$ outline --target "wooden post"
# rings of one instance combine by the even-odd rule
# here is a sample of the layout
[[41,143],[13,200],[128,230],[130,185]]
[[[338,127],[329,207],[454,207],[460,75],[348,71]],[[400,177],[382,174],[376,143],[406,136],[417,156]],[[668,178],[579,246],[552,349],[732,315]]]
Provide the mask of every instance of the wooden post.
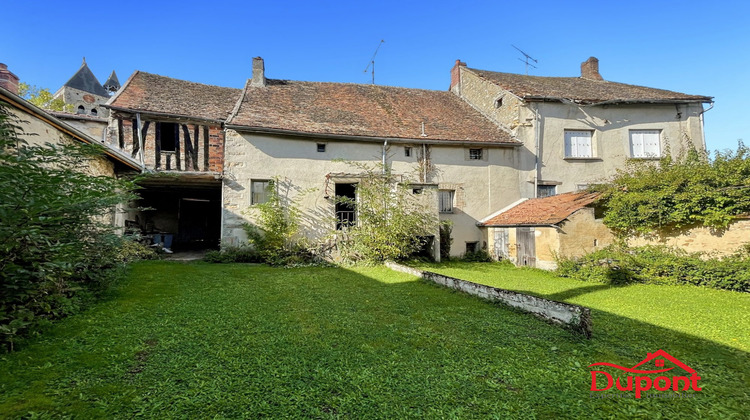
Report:
[[167,171],[171,170],[171,159],[172,153],[168,153],[166,156],[166,169]]
[[187,125],[183,124],[182,127],[185,146],[184,155],[185,166],[185,170],[191,170],[191,164],[193,153],[192,143],[189,129]]
[[139,150],[138,132],[139,128],[137,124],[137,120],[135,119],[131,119],[132,142],[133,142],[132,152],[132,156],[134,159]]
[[141,136],[140,140],[143,144],[143,152],[141,152],[141,164],[143,164],[143,156],[146,151],[146,134],[148,134],[148,127],[151,123],[151,121],[146,121],[146,122],[141,130]]
[[199,127],[196,123],[194,126],[194,136],[193,153],[193,157],[192,161],[193,165],[193,170],[197,171],[199,170],[198,165],[198,156],[199,134]]
[[181,170],[181,166],[180,145],[180,134],[179,125],[175,123],[174,137],[175,147],[174,145],[175,163],[175,170]]
[[123,123],[121,118],[117,118],[118,139],[118,145],[121,150],[124,149],[124,138],[123,127]]
[[204,171],[209,171],[209,127],[207,126],[203,126],[204,138]]
[[161,165],[161,123],[156,121],[155,134],[155,166],[154,164],[155,169],[159,169]]

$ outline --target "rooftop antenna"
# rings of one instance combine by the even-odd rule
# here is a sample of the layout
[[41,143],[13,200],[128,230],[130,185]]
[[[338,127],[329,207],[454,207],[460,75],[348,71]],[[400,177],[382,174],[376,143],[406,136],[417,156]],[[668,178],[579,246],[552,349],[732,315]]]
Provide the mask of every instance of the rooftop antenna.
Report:
[[368,70],[371,70],[372,79],[372,83],[374,86],[375,82],[375,57],[378,53],[379,49],[385,41],[381,39],[381,40],[376,49],[371,59],[369,64],[367,66],[363,72],[367,74]]
[[525,59],[523,59],[517,58],[521,61],[524,62],[526,67],[525,66],[526,75],[528,75],[528,69],[530,65],[533,68],[537,68],[535,65],[530,63],[529,60],[533,61],[534,63],[538,63],[538,60],[535,59],[514,45],[512,45],[515,49],[525,56]]

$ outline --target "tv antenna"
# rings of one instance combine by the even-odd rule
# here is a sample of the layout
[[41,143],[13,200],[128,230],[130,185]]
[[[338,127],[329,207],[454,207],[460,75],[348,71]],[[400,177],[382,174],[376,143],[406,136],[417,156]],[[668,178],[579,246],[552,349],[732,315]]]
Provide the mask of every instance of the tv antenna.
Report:
[[533,64],[529,62],[530,60],[534,62],[534,63],[538,63],[538,60],[535,59],[514,45],[512,45],[515,49],[525,56],[525,59],[523,59],[517,58],[521,61],[524,62],[526,67],[525,66],[526,75],[528,75],[528,69],[530,65],[533,68],[538,68]]
[[371,70],[372,79],[372,83],[374,86],[375,82],[375,58],[379,50],[379,49],[385,41],[381,39],[381,40],[376,49],[370,61],[364,71],[364,73],[367,73],[369,69],[370,70]]

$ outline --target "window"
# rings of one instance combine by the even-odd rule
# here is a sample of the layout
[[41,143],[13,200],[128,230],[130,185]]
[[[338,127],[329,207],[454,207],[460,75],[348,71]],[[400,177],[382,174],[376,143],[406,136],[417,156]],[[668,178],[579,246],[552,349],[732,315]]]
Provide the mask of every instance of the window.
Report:
[[81,105],[77,107],[77,114],[85,114],[85,110],[84,106]]
[[410,147],[404,147],[404,156],[407,157],[411,157],[412,155],[412,148]]
[[573,131],[565,130],[565,158],[589,158],[593,157],[592,146],[592,131]]
[[326,144],[324,143],[317,143],[317,152],[325,152],[326,150]]
[[469,149],[469,160],[482,160],[483,156],[483,149]]
[[412,193],[416,195],[424,193],[422,188],[413,188],[412,191]]
[[438,195],[439,201],[439,213],[453,213],[453,208],[454,190],[440,190]]
[[496,99],[494,103],[496,109],[502,107],[503,103],[503,97],[499,97],[501,98]]
[[93,116],[97,116],[98,114],[98,112],[95,108],[91,110],[90,113]]
[[660,147],[660,130],[630,130],[630,145],[631,157],[636,158],[655,158],[661,156]]
[[556,186],[554,185],[538,185],[537,188],[537,197],[540,198],[552,196],[556,195]]
[[253,180],[251,183],[251,205],[266,203],[268,201],[269,197],[270,190],[273,186],[273,181],[269,180]]
[[163,152],[174,152],[176,149],[177,137],[179,133],[177,124],[173,123],[168,123],[162,122],[157,125],[158,132],[157,130],[158,141],[160,145],[160,150]]
[[466,242],[466,249],[465,253],[468,254],[474,253],[478,251],[478,242],[476,241],[472,242]]

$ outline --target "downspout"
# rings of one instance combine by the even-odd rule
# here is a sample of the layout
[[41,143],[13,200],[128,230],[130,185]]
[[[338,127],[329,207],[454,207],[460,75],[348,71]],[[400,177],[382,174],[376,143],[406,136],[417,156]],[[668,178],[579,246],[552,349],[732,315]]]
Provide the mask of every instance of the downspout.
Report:
[[423,143],[423,154],[422,152],[423,162],[422,168],[423,174],[423,182],[426,183],[428,182],[427,177],[427,164],[426,145],[427,144]]
[[387,138],[386,140],[384,140],[382,152],[382,167],[383,165],[382,171],[383,175],[386,175],[386,150],[388,142]]
[[701,128],[702,140],[703,146],[703,150],[707,153],[708,153],[707,148],[705,134],[704,119],[703,115],[704,113],[709,111],[710,110],[714,107],[714,102],[711,102],[709,108],[703,110],[699,113],[699,117]]
[[533,197],[536,198],[538,197],[538,187],[540,168],[540,159],[539,155],[540,149],[540,119],[538,109],[538,104],[534,103],[535,123],[535,165],[534,184],[534,188]]

